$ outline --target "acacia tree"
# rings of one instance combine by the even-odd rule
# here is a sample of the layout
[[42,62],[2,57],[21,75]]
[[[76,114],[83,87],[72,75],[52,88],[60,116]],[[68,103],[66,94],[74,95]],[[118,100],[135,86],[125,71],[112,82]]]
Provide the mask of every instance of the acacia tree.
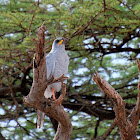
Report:
[[[46,52],[50,51],[52,42],[55,38],[55,36],[62,36],[68,39],[66,46],[66,48],[70,57],[70,62],[67,89],[67,94],[63,104],[71,119],[73,126],[73,130],[72,139],[89,139],[94,138],[98,139],[102,138],[107,139],[111,138],[115,139],[120,138],[118,127],[116,126],[114,121],[115,115],[112,102],[98,87],[94,82],[91,75],[96,71],[107,81],[112,85],[126,103],[126,112],[129,114],[132,109],[135,105],[138,91],[137,87],[138,81],[138,73],[135,61],[139,57],[140,49],[139,47],[140,33],[139,27],[140,23],[140,15],[139,11],[140,5],[138,0],[129,0],[125,1],[117,0],[108,0],[88,1],[84,0],[74,1],[48,0],[32,1],[34,0],[19,1],[8,0],[0,2],[0,8],[1,12],[0,17],[0,68],[0,75],[1,79],[0,84],[0,102],[1,106],[0,115],[1,122],[0,127],[1,134],[0,137],[4,139],[33,139],[44,138],[51,139],[54,135],[54,131],[57,127],[57,122],[51,118],[46,117],[45,122],[45,126],[40,130],[35,130],[36,109],[30,108],[23,104],[23,96],[26,96],[29,92],[33,81],[32,64],[32,59],[35,52],[35,44],[32,38],[36,38],[37,30],[45,20],[47,27],[45,34],[46,46],[47,47]],[[137,128],[137,137],[139,137],[139,131]]]

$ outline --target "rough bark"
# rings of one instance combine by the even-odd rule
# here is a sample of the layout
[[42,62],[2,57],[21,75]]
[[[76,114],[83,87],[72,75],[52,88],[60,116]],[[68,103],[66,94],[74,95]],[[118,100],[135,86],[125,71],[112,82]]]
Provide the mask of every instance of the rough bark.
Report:
[[[115,90],[110,84],[100,77],[98,73],[96,72],[94,75],[93,79],[96,83],[106,95],[107,95],[111,98],[114,105],[115,117],[116,115],[115,121],[118,126],[120,130],[121,139],[124,140],[137,140],[136,133],[136,127],[137,127],[140,116],[140,77],[139,80],[139,86],[138,84],[139,92],[137,97],[137,101],[136,105],[131,112],[129,116],[130,117],[127,117],[125,109],[125,103],[122,98],[119,94],[119,93],[115,91]],[[137,58],[137,63],[139,71],[139,76],[140,74],[140,63],[138,59]]]
[[60,78],[56,79],[53,78],[48,81],[47,82],[46,67],[46,55],[45,42],[45,38],[44,31],[45,33],[45,28],[44,24],[39,28],[38,33],[38,37],[39,41],[34,40],[36,44],[36,52],[34,56],[33,63],[33,81],[31,89],[29,93],[24,99],[24,103],[29,106],[33,107],[40,110],[50,117],[51,117],[58,121],[58,127],[54,140],[70,140],[70,139],[72,132],[72,127],[70,119],[68,115],[64,110],[64,109],[60,104],[62,103],[66,93],[66,85],[64,84],[62,84],[62,93],[58,99],[54,101],[49,99],[46,99],[44,96],[44,92],[48,84],[50,84],[56,82],[61,82],[67,78],[63,74]]

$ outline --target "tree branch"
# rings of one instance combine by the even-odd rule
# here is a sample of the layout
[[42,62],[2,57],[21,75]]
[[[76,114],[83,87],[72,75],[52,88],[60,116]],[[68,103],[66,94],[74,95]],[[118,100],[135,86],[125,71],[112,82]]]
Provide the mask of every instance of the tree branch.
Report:
[[133,16],[134,14],[138,21],[139,19],[140,21],[140,19],[130,7],[129,9],[129,6],[122,1],[120,0],[118,0],[118,1],[128,8],[133,14]]
[[4,136],[0,133],[0,140],[6,140]]
[[97,72],[93,75],[93,79],[96,83],[106,95],[107,95],[111,98],[114,105],[114,109],[116,118],[116,122],[120,130],[121,138],[123,140],[137,140],[136,135],[136,130],[133,126],[134,123],[131,123],[127,118],[125,110],[125,104],[122,98],[115,90],[110,84],[100,77],[98,73]]
[[[0,88],[0,96],[3,95],[4,95],[9,92],[10,94],[10,87],[4,87]],[[17,92],[21,91],[21,86],[19,85],[12,85],[11,87],[13,91],[13,92]]]
[[64,81],[67,77],[63,77],[65,76],[63,75],[55,80],[53,76],[49,81],[47,81],[46,64],[46,57],[45,38],[44,31],[45,33],[45,28],[44,24],[39,28],[38,33],[39,42],[35,40],[36,46],[36,52],[34,56],[33,63],[33,83],[29,94],[24,99],[24,103],[29,106],[33,107],[45,113],[50,117],[51,117],[58,121],[58,127],[54,140],[70,140],[70,139],[72,132],[72,127],[69,116],[68,115],[64,110],[65,109],[61,106],[60,105],[62,102],[66,94],[66,86],[63,82],[62,85],[62,93],[58,99],[54,101],[45,98],[44,96],[44,92],[47,86],[55,82],[60,82]]
[[137,61],[137,64],[139,72],[139,80],[138,87],[139,91],[138,92],[137,101],[136,105],[131,112],[131,115],[130,113],[129,118],[131,121],[134,129],[136,132],[136,130],[138,123],[138,122],[140,118],[140,63],[139,59],[135,60]]
[[101,140],[105,140],[110,134],[112,130],[113,130],[116,125],[116,121],[114,120],[113,122],[107,131],[106,131]]
[[93,140],[96,139],[98,132],[99,131],[97,131],[101,120],[99,120],[101,119],[97,120],[95,128],[95,132],[94,135]]

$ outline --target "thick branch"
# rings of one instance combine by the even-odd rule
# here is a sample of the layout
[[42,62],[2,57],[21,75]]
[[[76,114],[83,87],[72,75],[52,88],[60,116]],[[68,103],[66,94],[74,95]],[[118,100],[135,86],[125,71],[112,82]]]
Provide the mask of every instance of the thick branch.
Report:
[[70,139],[72,132],[72,126],[70,120],[70,119],[67,113],[65,112],[63,107],[58,104],[62,102],[62,101],[65,96],[66,92],[66,85],[64,84],[63,83],[62,90],[63,91],[59,98],[55,101],[52,101],[48,99],[49,100],[40,101],[36,100],[34,101],[30,100],[29,96],[25,97],[24,99],[24,103],[28,105],[29,106],[36,108],[42,111],[43,112],[47,113],[45,114],[53,118],[59,122],[59,124],[56,135],[55,136],[54,140],[70,140]]
[[114,105],[114,109],[116,118],[116,122],[120,130],[121,134],[121,139],[124,140],[137,140],[136,136],[136,132],[131,123],[127,118],[126,115],[125,108],[125,104],[122,98],[121,97],[110,84],[100,77],[98,73],[96,71],[96,75],[94,75],[93,79],[105,94],[109,96],[112,100]]
[[131,120],[133,127],[135,130],[135,132],[140,118],[140,62],[138,58],[137,60],[137,64],[139,72],[139,81],[138,86],[139,92],[138,93],[136,106],[134,107],[129,117],[130,121]]
[[66,85],[62,83],[62,93],[58,99],[54,101],[45,98],[44,96],[44,92],[47,86],[47,85],[51,84],[55,82],[61,82],[66,79],[68,78],[63,75],[55,80],[53,76],[50,80],[47,80],[46,65],[46,56],[45,50],[46,52],[45,45],[45,37],[44,33],[45,29],[44,24],[39,28],[38,33],[38,35],[39,41],[34,40],[36,44],[36,53],[34,57],[33,64],[33,83],[29,94],[24,99],[24,103],[41,111],[45,113],[49,116],[53,118],[58,121],[59,124],[58,127],[54,140],[70,140],[70,139],[72,132],[72,127],[69,116],[68,115],[64,110],[65,109],[61,106],[60,105],[62,102],[66,94]]
[[[112,100],[114,104],[114,108],[115,106],[114,110],[117,116],[117,117],[121,116],[119,117],[123,117],[123,121],[122,119],[119,121],[124,122],[126,118],[125,107],[125,105],[122,98],[121,97],[110,84],[100,77],[98,73],[96,71],[96,76],[95,74],[93,78],[94,80],[104,93],[108,95]],[[119,110],[119,113],[116,112],[117,111]]]

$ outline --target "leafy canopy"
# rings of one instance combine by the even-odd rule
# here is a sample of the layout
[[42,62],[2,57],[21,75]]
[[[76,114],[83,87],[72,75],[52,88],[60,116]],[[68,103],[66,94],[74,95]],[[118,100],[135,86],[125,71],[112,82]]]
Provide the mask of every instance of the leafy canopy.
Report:
[[[119,92],[126,102],[126,106],[128,110],[131,110],[135,103],[137,94],[138,73],[135,61],[137,56],[139,59],[140,47],[140,27],[140,5],[139,0],[97,0],[46,0],[7,0],[3,1],[1,0],[0,3],[0,77],[0,120],[1,134],[7,139],[33,139],[46,138],[51,140],[55,133],[48,117],[45,120],[45,126],[40,130],[36,130],[35,126],[36,118],[36,114],[35,110],[24,105],[22,100],[29,92],[32,82],[32,60],[35,50],[35,44],[33,39],[37,37],[37,30],[45,20],[46,28],[46,39],[47,53],[50,51],[52,43],[56,36],[63,36],[70,41],[66,44],[66,48],[70,57],[69,78],[67,85],[67,97],[63,104],[71,118],[73,126],[73,132],[72,139],[90,139],[94,137],[102,137],[111,124],[114,117],[113,107],[110,99],[103,94],[92,80],[92,74],[97,70],[103,78],[104,78]],[[108,137],[109,138],[119,138],[118,128],[116,126]]]

